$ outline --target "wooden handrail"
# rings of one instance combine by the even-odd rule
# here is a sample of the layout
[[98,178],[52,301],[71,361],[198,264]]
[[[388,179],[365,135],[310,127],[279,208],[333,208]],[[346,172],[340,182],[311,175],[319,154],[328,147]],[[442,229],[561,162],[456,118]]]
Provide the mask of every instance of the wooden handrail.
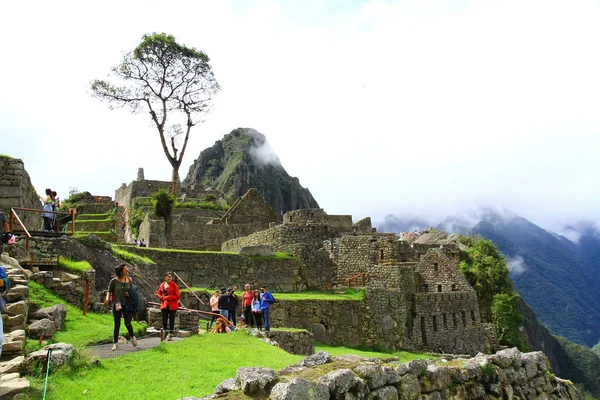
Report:
[[366,286],[366,272],[362,272],[356,275],[345,279],[345,281],[349,287],[351,287],[355,285],[358,286],[358,280],[362,278],[362,286]]
[[12,232],[13,228],[13,218],[17,218],[16,219],[24,231],[26,235],[26,252],[28,252],[29,246],[29,241],[31,237],[31,235],[20,219],[18,215],[16,213],[14,208],[11,208],[10,220],[9,227]]

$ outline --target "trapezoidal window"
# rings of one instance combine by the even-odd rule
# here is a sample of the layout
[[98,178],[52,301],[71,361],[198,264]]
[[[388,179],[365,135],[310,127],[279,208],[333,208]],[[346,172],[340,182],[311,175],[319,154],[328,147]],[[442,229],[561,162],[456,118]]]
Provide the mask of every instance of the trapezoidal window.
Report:
[[439,271],[439,265],[436,261],[436,263],[434,263],[434,271],[437,272]]
[[444,329],[448,330],[447,318],[447,314],[445,313],[444,312],[442,316],[443,318],[443,323]]
[[475,314],[473,310],[471,310],[471,317],[472,325],[475,325],[476,321],[476,319]]
[[432,315],[433,331],[436,332],[437,332],[438,328],[437,323],[437,317],[434,315],[433,317]]
[[437,290],[438,292],[442,292],[442,285],[440,284],[437,285]]

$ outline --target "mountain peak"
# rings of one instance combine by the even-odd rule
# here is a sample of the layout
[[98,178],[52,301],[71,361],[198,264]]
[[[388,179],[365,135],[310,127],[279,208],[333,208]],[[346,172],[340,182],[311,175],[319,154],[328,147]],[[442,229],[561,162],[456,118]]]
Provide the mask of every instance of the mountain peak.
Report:
[[270,146],[265,135],[251,128],[238,128],[225,135],[211,147],[203,150],[191,166],[187,175],[183,182],[183,186],[199,184],[223,191],[233,202],[251,188],[255,188],[270,206],[277,212],[281,210],[288,211],[303,208],[320,208],[308,189],[301,186],[298,178],[289,176],[283,167],[279,158]]

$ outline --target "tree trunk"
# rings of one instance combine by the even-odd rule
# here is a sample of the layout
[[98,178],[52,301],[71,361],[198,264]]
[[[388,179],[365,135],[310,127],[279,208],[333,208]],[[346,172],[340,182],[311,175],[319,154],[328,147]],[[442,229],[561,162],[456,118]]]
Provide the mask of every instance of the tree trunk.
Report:
[[171,193],[176,197],[178,197],[180,193],[180,179],[178,169],[179,171],[179,166],[173,166],[172,175],[172,182]]
[[169,212],[168,216],[164,217],[165,226],[164,230],[166,247],[168,248],[172,248],[172,214],[170,213]]

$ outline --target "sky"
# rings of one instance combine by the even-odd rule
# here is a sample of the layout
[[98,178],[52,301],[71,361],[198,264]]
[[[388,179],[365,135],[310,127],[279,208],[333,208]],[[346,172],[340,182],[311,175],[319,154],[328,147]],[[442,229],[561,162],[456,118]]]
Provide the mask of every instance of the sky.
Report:
[[203,123],[194,128],[180,171],[183,180],[198,153],[237,127],[250,127],[264,134],[289,174],[298,177],[328,214],[352,214],[356,220],[370,215],[376,222],[388,214],[437,218],[474,207],[504,207],[549,229],[582,219],[599,223],[600,139],[600,1],[408,1],[262,1],[171,1],[85,2],[10,2],[3,5],[2,45],[0,113],[0,153],[22,159],[39,194],[48,186],[65,198],[71,189],[112,196],[120,185],[136,179],[138,168],[143,167],[146,179],[170,180],[171,169],[147,113],[132,115],[125,110],[112,110],[90,95],[89,84],[94,79],[105,79],[125,53],[135,48],[145,33],[167,32],[181,43],[207,52],[221,89]]

